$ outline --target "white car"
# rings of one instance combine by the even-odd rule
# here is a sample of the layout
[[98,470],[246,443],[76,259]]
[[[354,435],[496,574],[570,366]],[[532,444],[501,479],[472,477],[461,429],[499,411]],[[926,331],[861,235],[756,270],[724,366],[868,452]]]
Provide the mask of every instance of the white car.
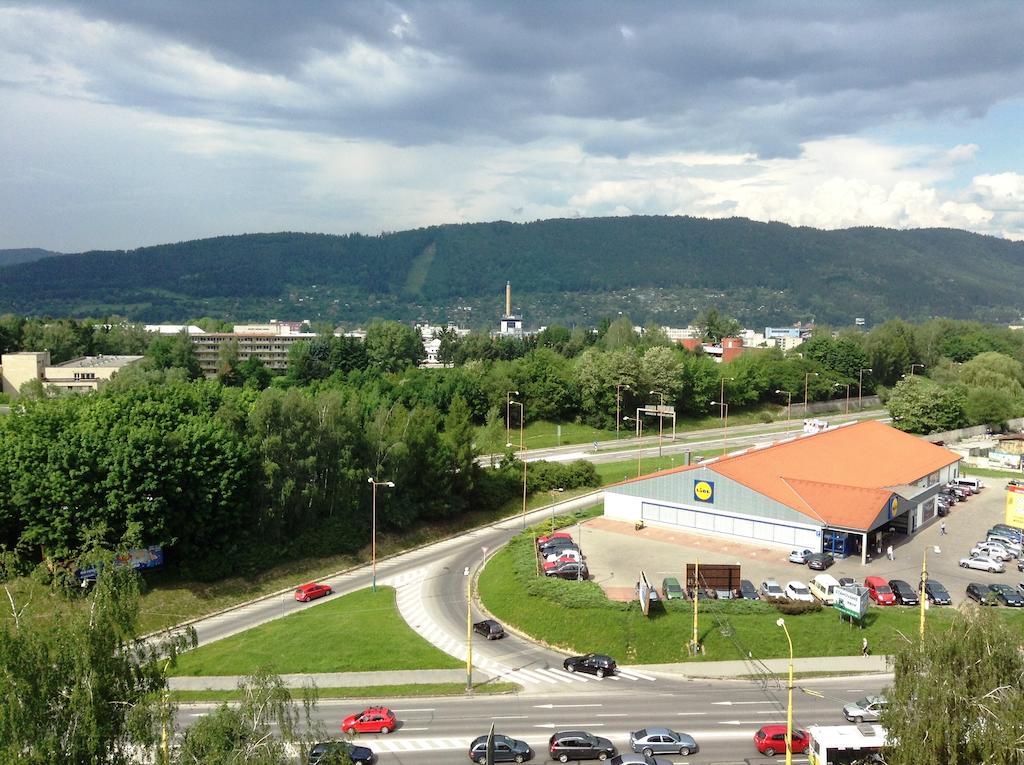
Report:
[[791,600],[798,601],[813,602],[814,599],[807,585],[799,581],[791,581],[787,583],[785,590],[785,596]]
[[1014,556],[1007,548],[1000,544],[991,542],[979,542],[971,549],[970,554],[973,557],[984,557],[993,558],[1002,561],[1010,560]]
[[808,556],[813,555],[812,551],[808,549],[802,550],[792,550],[787,558],[791,562],[801,564],[806,564]]
[[987,571],[991,573],[1001,573],[1005,571],[1005,567],[1002,561],[993,558],[983,557],[975,557],[961,558],[959,564],[962,568],[981,570]]
[[780,599],[786,597],[784,592],[775,579],[770,579],[762,582],[759,592],[761,597],[765,599],[778,598]]
[[999,535],[990,534],[984,542],[988,544],[997,544],[1003,547],[1015,557],[1020,558],[1024,551],[1024,547],[1018,542],[1006,537]]
[[544,560],[547,562],[553,562],[561,560],[567,560],[575,562],[582,562],[583,557],[578,550],[565,549],[560,551],[546,555]]

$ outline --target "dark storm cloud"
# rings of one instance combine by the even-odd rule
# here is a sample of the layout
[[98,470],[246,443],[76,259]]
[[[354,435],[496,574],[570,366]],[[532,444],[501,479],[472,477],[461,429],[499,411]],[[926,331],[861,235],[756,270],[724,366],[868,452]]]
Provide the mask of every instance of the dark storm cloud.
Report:
[[548,138],[578,141],[586,150],[622,156],[634,151],[703,150],[755,150],[763,156],[794,154],[802,141],[877,127],[906,117],[932,118],[951,113],[982,115],[995,101],[1021,94],[1024,71],[1020,31],[1024,26],[1023,3],[831,3],[391,2],[117,2],[92,1],[53,6],[193,49],[244,72],[281,77],[309,95],[297,101],[250,93],[233,100],[201,89],[189,94],[164,87],[162,81],[97,63],[89,73],[92,89],[102,99],[177,115],[204,116],[245,124],[266,124],[339,136],[379,139],[398,144],[502,140],[519,143]]

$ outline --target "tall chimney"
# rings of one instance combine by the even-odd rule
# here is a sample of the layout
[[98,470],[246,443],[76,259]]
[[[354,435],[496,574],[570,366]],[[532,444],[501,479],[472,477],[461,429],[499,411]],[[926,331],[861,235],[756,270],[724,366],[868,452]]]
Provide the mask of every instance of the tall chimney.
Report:
[[511,284],[508,280],[506,284],[505,309],[505,316],[512,316],[511,289]]

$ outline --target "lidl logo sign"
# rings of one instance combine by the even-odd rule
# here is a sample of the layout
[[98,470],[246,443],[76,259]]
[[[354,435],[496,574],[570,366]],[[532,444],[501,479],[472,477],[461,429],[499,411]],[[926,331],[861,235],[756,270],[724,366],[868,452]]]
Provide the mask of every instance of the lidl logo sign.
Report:
[[694,497],[697,501],[709,503],[714,501],[714,482],[703,480],[694,480]]

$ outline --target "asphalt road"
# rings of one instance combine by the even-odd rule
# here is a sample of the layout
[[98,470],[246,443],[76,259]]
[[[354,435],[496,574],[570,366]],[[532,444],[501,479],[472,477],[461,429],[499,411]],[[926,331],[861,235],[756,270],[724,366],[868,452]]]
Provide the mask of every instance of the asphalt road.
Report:
[[[555,730],[582,729],[610,739],[621,751],[628,751],[628,732],[656,724],[693,735],[701,749],[696,755],[667,757],[676,763],[741,763],[762,761],[751,742],[754,732],[763,724],[785,722],[786,690],[782,684],[766,688],[753,681],[684,681],[671,690],[661,684],[645,687],[625,686],[605,680],[601,694],[552,698],[543,693],[492,696],[412,699],[374,702],[391,705],[401,724],[391,735],[358,735],[358,743],[372,748],[382,765],[410,762],[426,765],[467,761],[468,744],[474,737],[486,734],[493,721],[497,732],[527,741],[536,753],[533,762],[548,762],[546,743]],[[847,724],[840,710],[844,704],[883,689],[890,678],[882,676],[798,680],[794,694],[795,726]],[[362,710],[359,700],[321,702],[314,718],[323,723],[330,737],[340,738],[340,722],[346,715]],[[207,706],[190,706],[179,709],[178,726],[186,727],[211,709]],[[806,758],[797,755],[793,760],[806,763]],[[809,695],[804,689],[821,695]]]

